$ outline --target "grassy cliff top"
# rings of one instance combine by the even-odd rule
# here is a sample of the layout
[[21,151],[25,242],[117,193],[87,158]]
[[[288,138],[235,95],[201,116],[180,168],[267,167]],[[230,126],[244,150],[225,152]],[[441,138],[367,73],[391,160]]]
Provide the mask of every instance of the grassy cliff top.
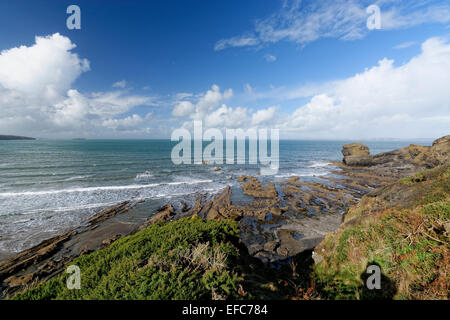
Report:
[[[450,166],[446,165],[433,169],[424,171],[377,190],[367,195],[355,206],[350,209],[338,231],[329,234],[315,250],[317,264],[315,266],[314,275],[323,297],[349,299],[384,298],[407,299],[448,299],[450,276],[450,248],[449,244],[450,222]],[[382,270],[381,290],[367,290],[364,281],[370,275],[366,273],[367,266],[377,264]]]
[[220,222],[210,221],[206,222],[194,216],[169,223],[160,223],[152,225],[133,235],[121,238],[105,249],[81,256],[69,264],[79,266],[81,273],[81,290],[68,290],[65,284],[69,274],[65,273],[41,284],[34,288],[16,296],[15,299],[207,299],[225,297],[238,298],[239,271],[231,263],[238,257],[238,251],[234,244],[237,238],[237,225],[229,221]]

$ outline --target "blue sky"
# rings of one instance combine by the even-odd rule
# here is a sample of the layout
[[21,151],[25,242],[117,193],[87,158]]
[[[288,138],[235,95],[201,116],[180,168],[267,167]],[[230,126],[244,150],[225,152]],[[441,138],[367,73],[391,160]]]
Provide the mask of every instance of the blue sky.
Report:
[[[189,127],[192,119],[202,119],[206,127],[262,127],[282,129],[282,137],[300,139],[393,137],[398,138],[431,138],[448,133],[450,110],[448,95],[440,83],[431,92],[426,77],[447,81],[445,68],[450,65],[448,47],[450,8],[448,1],[285,1],[248,0],[242,1],[49,1],[0,2],[0,68],[0,107],[5,111],[0,122],[0,133],[33,135],[43,137],[138,137],[151,138],[170,137],[171,130],[182,126]],[[81,9],[81,30],[68,30],[66,26],[66,7],[76,3]],[[364,11],[370,4],[377,4],[381,10],[381,30],[368,30],[365,24],[369,15]],[[359,81],[354,87],[355,91],[370,92],[370,88],[360,88],[366,84],[380,90],[376,96],[352,96],[353,81]],[[441,70],[434,68],[431,58],[443,62]],[[360,112],[360,104],[373,107],[365,115]],[[380,71],[376,68],[384,57],[393,62],[384,64]],[[36,46],[35,36],[50,39]],[[422,83],[407,82],[423,74]],[[11,73],[22,73],[15,79],[11,80]],[[394,88],[405,88],[400,92],[390,92]],[[427,96],[439,97],[427,103]],[[386,88],[378,85],[386,78]],[[19,70],[9,67],[16,64],[21,66]],[[85,59],[90,67],[81,66]],[[52,92],[41,96],[44,89]],[[65,75],[55,76],[60,70]]]

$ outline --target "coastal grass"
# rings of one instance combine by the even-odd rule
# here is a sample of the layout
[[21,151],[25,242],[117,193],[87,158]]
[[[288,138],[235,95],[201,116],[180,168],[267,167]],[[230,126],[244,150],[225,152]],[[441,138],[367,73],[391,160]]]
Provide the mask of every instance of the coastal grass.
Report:
[[105,249],[81,256],[69,264],[79,266],[81,273],[81,289],[68,290],[66,283],[69,274],[64,273],[16,296],[15,299],[106,299],[110,300],[121,299],[206,299],[239,298],[238,289],[242,276],[233,263],[240,256],[235,245],[238,233],[237,224],[231,221],[204,221],[195,216],[168,223],[160,223],[152,225],[133,235],[121,238]]
[[[412,177],[398,181],[374,196],[366,196],[357,206],[350,209],[341,228],[335,233],[330,233],[316,249],[317,253],[324,259],[314,267],[314,277],[323,298],[336,299],[448,299],[450,279],[450,252],[448,228],[450,220],[450,174],[449,165],[435,169],[423,171]],[[365,271],[369,265],[378,265],[382,270],[381,290],[368,290],[365,284],[368,275]]]
[[79,267],[81,272],[81,288],[69,290],[66,284],[70,274],[64,273],[49,280],[40,283],[16,295],[12,299],[29,300],[100,300],[183,299],[203,300],[220,299],[279,299],[294,298],[300,295],[308,297],[312,294],[303,288],[309,286],[312,259],[305,255],[276,266],[270,266],[249,255],[244,245],[240,242],[238,225],[235,221],[229,220],[217,221],[200,219],[196,215],[171,222],[162,222],[151,225],[135,234],[119,239],[107,248],[83,255],[74,260],[66,266],[75,265]]

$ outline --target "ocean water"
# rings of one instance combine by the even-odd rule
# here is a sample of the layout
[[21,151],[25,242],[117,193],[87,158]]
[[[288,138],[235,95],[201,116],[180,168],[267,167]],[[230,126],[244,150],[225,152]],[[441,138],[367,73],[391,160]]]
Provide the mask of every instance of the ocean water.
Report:
[[[166,140],[37,140],[33,141],[0,141],[0,259],[33,246],[41,241],[65,231],[86,224],[88,218],[103,208],[125,200],[133,199],[145,201],[148,210],[153,210],[168,201],[178,202],[183,201],[192,202],[199,192],[217,193],[228,185],[238,188],[235,178],[243,174],[256,174],[260,171],[257,165],[219,165],[223,170],[213,170],[218,165],[174,165],[170,157],[172,148],[176,143]],[[266,176],[262,179],[280,181],[294,175],[307,179],[316,179],[329,173],[332,168],[328,162],[342,159],[341,150],[342,145],[351,141],[280,141],[280,168],[274,176]],[[396,141],[364,142],[370,147],[372,154],[392,150],[414,143],[428,145],[432,142]]]

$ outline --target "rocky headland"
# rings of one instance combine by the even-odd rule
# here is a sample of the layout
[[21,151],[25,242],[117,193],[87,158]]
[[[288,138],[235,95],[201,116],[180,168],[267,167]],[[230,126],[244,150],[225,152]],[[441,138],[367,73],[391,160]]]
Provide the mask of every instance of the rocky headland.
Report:
[[36,140],[35,138],[22,136],[6,135],[0,135],[0,140]]
[[[239,240],[249,257],[265,265],[273,265],[291,263],[300,257],[304,260],[314,258],[317,267],[324,263],[339,271],[339,262],[333,261],[334,254],[339,256],[336,243],[341,243],[346,227],[358,225],[362,221],[370,221],[380,209],[416,205],[422,189],[433,180],[444,181],[438,202],[443,202],[441,211],[448,210],[449,191],[448,186],[450,177],[448,172],[450,145],[450,135],[436,140],[431,147],[413,145],[389,152],[371,155],[368,147],[360,143],[344,145],[342,149],[343,162],[333,162],[334,169],[330,175],[321,178],[319,182],[308,182],[292,177],[280,183],[269,182],[265,183],[253,176],[242,176],[238,178],[243,194],[252,199],[243,203],[232,203],[232,188],[228,187],[216,196],[200,194],[192,207],[185,204],[179,209],[168,203],[141,225],[125,222],[118,218],[138,203],[128,201],[102,211],[90,219],[88,227],[72,231],[45,241],[0,264],[1,296],[7,297],[56,276],[64,270],[64,266],[78,257],[107,248],[123,236],[142,233],[152,226],[194,217],[204,221],[232,221],[239,226]],[[442,225],[431,225],[442,230],[442,234],[428,236],[448,247],[448,211],[446,217],[440,217]],[[326,268],[316,267],[315,272],[334,284],[332,274],[323,272]],[[369,260],[361,256],[354,271],[358,273]],[[417,176],[421,171],[430,169],[441,170],[436,174],[428,173]],[[371,202],[370,215],[360,208]],[[305,296],[304,288],[295,288],[301,296]],[[295,266],[291,264],[292,273],[297,275]],[[316,281],[325,288],[326,284],[320,280]],[[331,285],[326,292],[334,291]],[[342,280],[337,271],[335,277]],[[352,257],[345,256],[351,261]]]

